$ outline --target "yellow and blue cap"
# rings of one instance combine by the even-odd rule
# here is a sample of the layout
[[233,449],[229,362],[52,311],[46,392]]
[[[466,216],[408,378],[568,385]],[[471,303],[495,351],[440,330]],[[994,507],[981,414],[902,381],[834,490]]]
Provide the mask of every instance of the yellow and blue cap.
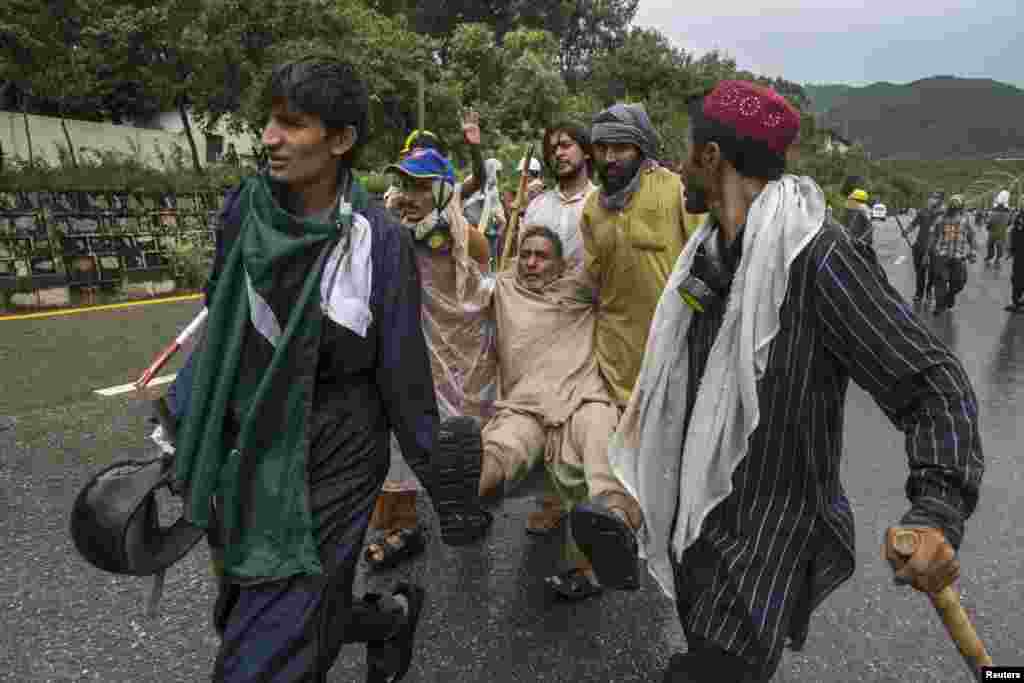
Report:
[[401,158],[398,162],[387,167],[387,171],[395,171],[416,178],[435,178],[455,184],[455,173],[450,161],[433,149],[425,148],[417,148]]

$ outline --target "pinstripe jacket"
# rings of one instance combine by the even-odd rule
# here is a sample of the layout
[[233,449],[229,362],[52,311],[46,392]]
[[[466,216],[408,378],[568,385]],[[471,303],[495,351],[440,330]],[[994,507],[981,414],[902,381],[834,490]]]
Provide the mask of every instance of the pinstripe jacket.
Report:
[[[796,650],[804,644],[812,611],[855,571],[854,520],[840,477],[845,396],[851,379],[870,393],[895,427],[904,432],[910,473],[905,487],[911,506],[901,523],[939,527],[956,548],[961,542],[965,520],[975,508],[984,465],[978,428],[977,399],[958,358],[919,321],[906,301],[856,248],[842,227],[830,220],[792,264],[788,293],[779,313],[781,329],[772,346],[765,374],[758,385],[761,423],[750,439],[750,451],[733,475],[734,490],[706,519],[698,542],[683,555],[680,607],[685,631],[708,639],[733,652],[776,664],[787,641]],[[724,315],[724,303],[695,317],[689,330],[690,372],[701,376]],[[699,384],[689,384],[685,419],[688,426]]]

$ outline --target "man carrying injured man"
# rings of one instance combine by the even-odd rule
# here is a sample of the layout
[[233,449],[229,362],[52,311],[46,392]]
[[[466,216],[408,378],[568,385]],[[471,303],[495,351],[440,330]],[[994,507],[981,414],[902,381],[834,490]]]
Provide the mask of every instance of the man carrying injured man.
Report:
[[[497,276],[493,305],[497,328],[499,380],[495,414],[484,428],[480,496],[495,499],[522,481],[537,463],[544,462],[548,477],[567,512],[578,503],[600,497],[608,508],[619,508],[632,519],[639,519],[639,508],[610,471],[605,451],[618,422],[618,410],[599,372],[593,344],[596,313],[594,292],[583,269],[567,269],[560,237],[547,227],[527,226],[516,262]],[[562,597],[576,601],[602,592],[588,561],[572,541],[570,528],[565,555],[569,569],[546,580],[549,586]]]
[[[451,162],[434,148],[417,147],[389,167],[395,184],[394,204],[402,223],[412,239],[421,288],[422,309],[420,315],[441,419],[464,416],[482,424],[490,417],[495,390],[496,365],[490,307],[493,280],[482,273],[485,265],[474,257],[473,239],[480,241],[486,256],[486,239],[466,222]],[[392,464],[370,526],[382,530],[382,537],[368,544],[364,556],[371,569],[388,569],[422,552],[427,545],[416,508],[417,476],[393,450]],[[469,428],[471,422],[461,421],[452,422]],[[479,445],[478,435],[470,437]]]

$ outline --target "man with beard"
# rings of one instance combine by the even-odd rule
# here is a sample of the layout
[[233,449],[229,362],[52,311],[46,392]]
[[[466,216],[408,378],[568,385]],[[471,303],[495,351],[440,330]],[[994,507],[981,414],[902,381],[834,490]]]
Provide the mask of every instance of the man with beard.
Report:
[[681,178],[654,162],[659,139],[643,106],[639,104],[617,104],[595,116],[591,136],[601,190],[591,194],[585,204],[580,224],[584,245],[584,264],[598,288],[599,310],[595,343],[600,371],[617,403],[623,408],[628,402],[640,365],[650,323],[658,299],[689,232],[696,227],[699,218],[687,212]]
[[218,681],[324,681],[344,642],[367,642],[368,682],[392,683],[403,678],[411,663],[413,636],[424,598],[422,588],[401,583],[392,596],[372,595],[354,602],[351,594],[360,546],[387,467],[389,431],[395,432],[410,463],[432,494],[448,543],[463,543],[485,533],[490,516],[476,505],[477,486],[467,491],[457,485],[465,473],[437,463],[436,443],[450,436],[439,423],[426,347],[420,325],[420,290],[412,243],[407,233],[370,199],[351,171],[354,160],[367,135],[368,91],[351,66],[329,57],[311,57],[275,67],[265,96],[270,114],[261,138],[270,155],[267,172],[247,178],[225,199],[222,230],[209,286],[209,319],[197,358],[174,464],[177,489],[184,493],[186,519],[208,531],[220,583],[213,621],[221,638],[213,678]]
[[[643,106],[639,104],[617,104],[595,116],[591,136],[601,189],[587,198],[580,225],[584,243],[584,265],[597,289],[598,313],[593,337],[599,372],[619,409],[628,403],[641,363],[654,311],[668,277],[690,231],[698,219],[683,206],[695,202],[695,198],[685,197],[680,177],[655,162],[659,139]],[[612,588],[637,586],[636,544],[633,532],[640,524],[634,499],[616,492],[606,497],[601,496],[576,506],[570,516],[570,524],[582,550],[591,557],[589,546],[595,538],[610,539],[618,551],[610,553],[617,561],[594,569],[601,583]]]
[[[566,268],[572,271],[583,265],[583,242],[579,226],[586,199],[597,189],[590,179],[593,157],[589,131],[579,123],[566,120],[555,123],[544,132],[542,140],[542,156],[546,165],[555,175],[557,186],[530,201],[523,218],[523,225],[546,227],[558,236],[561,242]],[[526,527],[528,533],[542,535],[553,532],[566,514],[560,497],[549,492],[539,500],[540,509],[528,515]]]
[[959,195],[954,195],[950,200],[948,208],[934,223],[935,240],[931,255],[932,263],[932,275],[935,291],[935,303],[934,314],[938,315],[953,308],[956,295],[966,286],[967,276],[967,260],[973,262],[976,257],[976,248],[973,228],[970,220],[964,211],[964,199]]
[[[415,148],[388,169],[395,174],[394,182],[397,192],[392,201],[406,230],[412,235],[416,262],[422,287],[422,327],[426,341],[441,419],[465,416],[481,424],[492,414],[496,376],[493,324],[490,318],[490,302],[494,280],[483,275],[486,266],[471,258],[472,239],[485,239],[466,222],[451,163],[434,148]],[[375,512],[375,527],[385,530],[381,540],[368,545],[364,555],[372,569],[388,568],[423,551],[426,542],[417,515],[417,483],[413,472],[396,456],[383,489],[383,500]]]
[[[590,498],[613,495],[628,498],[607,464],[607,446],[618,420],[618,411],[599,374],[593,350],[595,314],[593,290],[581,269],[567,269],[559,236],[547,226],[527,226],[514,265],[497,276],[494,300],[500,376],[496,413],[483,430],[480,496],[498,497],[522,481],[537,464],[544,462],[548,481],[558,493],[560,506],[567,511]],[[570,529],[564,549],[565,570],[545,580],[556,594],[568,600],[580,600],[602,592],[588,561],[573,542]]]
[[[636,389],[609,448],[611,467],[642,506],[647,566],[665,593],[675,599],[689,651],[671,657],[665,683],[716,681],[766,683],[776,673],[784,645],[800,649],[807,638],[812,611],[855,571],[852,509],[840,481],[844,404],[850,379],[869,391],[890,420],[904,432],[910,474],[905,489],[911,507],[900,523],[913,529],[920,542],[909,562],[894,550],[895,529],[888,529],[882,546],[899,582],[930,593],[953,583],[959,572],[956,551],[977,501],[984,464],[978,430],[978,403],[964,369],[954,354],[907,309],[903,300],[836,222],[825,219],[825,195],[812,179],[784,174],[786,153],[799,132],[800,114],[777,92],[745,81],[724,81],[689,104],[689,155],[684,172],[691,209],[712,214],[687,244],[661,297]],[[595,543],[594,567],[600,577],[604,551],[618,551],[617,543]]]
[[544,162],[554,174],[557,182],[556,188],[545,192],[530,202],[523,219],[524,225],[545,227],[553,231],[562,241],[567,268],[573,269],[583,264],[583,242],[579,226],[586,199],[597,187],[589,180],[593,156],[589,133],[582,125],[571,121],[561,121],[548,128],[544,133],[542,144]]
[[907,229],[907,236],[916,228],[917,234],[912,247],[913,262],[916,276],[915,283],[914,303],[919,304],[925,299],[931,299],[933,291],[931,256],[932,247],[934,243],[933,226],[935,221],[943,213],[942,204],[945,194],[940,191],[934,191],[930,196],[925,207],[919,211]]

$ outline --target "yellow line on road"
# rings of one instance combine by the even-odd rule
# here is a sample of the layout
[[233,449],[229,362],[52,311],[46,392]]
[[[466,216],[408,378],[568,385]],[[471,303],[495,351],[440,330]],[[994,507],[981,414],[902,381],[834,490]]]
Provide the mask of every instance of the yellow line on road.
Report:
[[119,309],[140,306],[196,300],[202,298],[203,294],[196,294],[164,298],[104,305],[27,314],[22,314],[6,316],[0,316],[0,322],[8,321],[34,319],[77,314],[98,311]]

